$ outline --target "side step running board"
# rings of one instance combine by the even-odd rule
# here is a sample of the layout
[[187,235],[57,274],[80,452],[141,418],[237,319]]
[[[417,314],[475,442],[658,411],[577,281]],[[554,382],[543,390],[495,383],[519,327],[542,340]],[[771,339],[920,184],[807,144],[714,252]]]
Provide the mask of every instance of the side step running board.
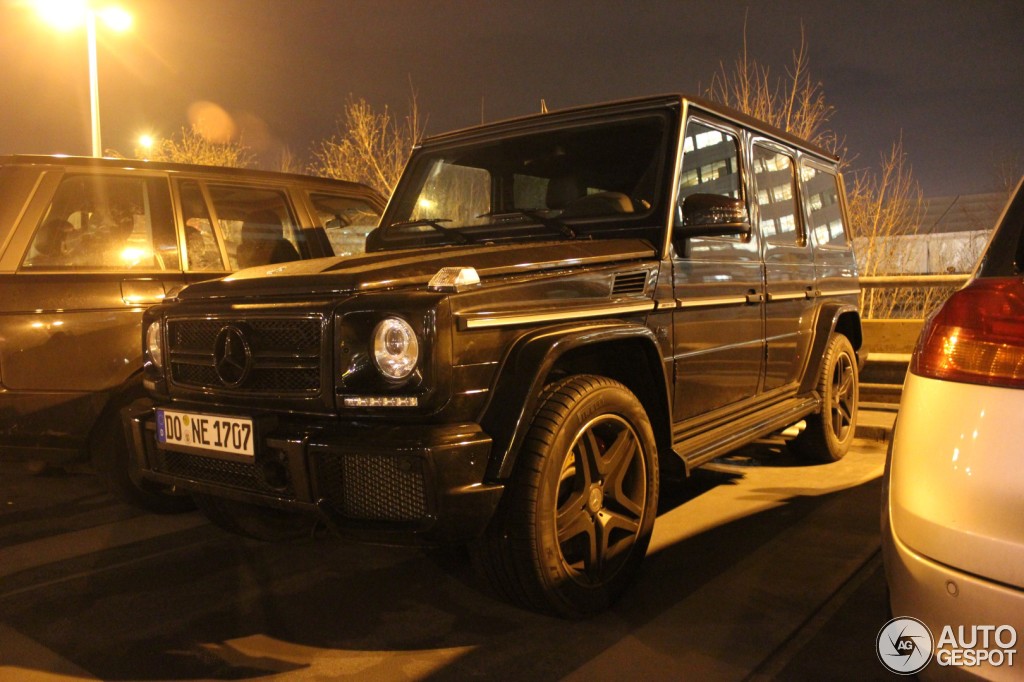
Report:
[[690,438],[677,441],[673,446],[673,451],[684,460],[688,471],[743,444],[787,427],[818,409],[818,400],[814,397],[803,397],[783,401],[766,412],[762,411],[723,425]]

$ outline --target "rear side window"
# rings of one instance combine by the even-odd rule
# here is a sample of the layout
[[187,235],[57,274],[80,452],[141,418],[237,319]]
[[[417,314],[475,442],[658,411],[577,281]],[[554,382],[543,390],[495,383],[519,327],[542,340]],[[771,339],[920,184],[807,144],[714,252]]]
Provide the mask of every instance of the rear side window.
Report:
[[804,242],[797,216],[797,198],[794,185],[793,161],[791,157],[760,144],[753,147],[753,169],[761,233],[768,243],[778,245],[802,246]]
[[212,272],[229,270],[224,264],[219,242],[215,234],[211,218],[199,185],[194,181],[185,181],[180,183],[179,190],[184,228],[184,240],[188,270],[198,272]]
[[178,268],[177,248],[172,224],[168,189],[166,181],[149,178],[91,175],[68,175],[62,179],[22,261],[22,268],[28,270],[165,270]]
[[304,235],[298,227],[284,191],[243,186],[217,185],[211,184],[207,187],[217,221],[216,228],[225,247],[231,270],[298,260],[303,252],[307,252]]
[[805,164],[801,169],[804,191],[805,210],[808,217],[809,230],[818,246],[846,247],[848,241],[842,217],[838,179],[835,174]]
[[320,223],[324,228],[332,247],[334,254],[338,256],[350,256],[364,253],[366,237],[378,224],[380,216],[379,212],[365,201],[354,197],[324,193],[310,193],[310,199]]

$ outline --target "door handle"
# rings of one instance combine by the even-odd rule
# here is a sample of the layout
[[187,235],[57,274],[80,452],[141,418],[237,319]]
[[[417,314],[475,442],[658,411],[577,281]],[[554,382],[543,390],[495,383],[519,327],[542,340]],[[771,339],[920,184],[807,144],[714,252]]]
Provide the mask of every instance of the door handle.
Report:
[[762,303],[765,298],[764,294],[753,289],[749,289],[746,295],[746,302],[749,304]]

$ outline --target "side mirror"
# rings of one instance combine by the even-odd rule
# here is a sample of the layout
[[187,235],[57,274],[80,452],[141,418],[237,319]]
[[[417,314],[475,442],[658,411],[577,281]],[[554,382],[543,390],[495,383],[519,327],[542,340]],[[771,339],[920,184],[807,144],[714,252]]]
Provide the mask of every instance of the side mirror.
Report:
[[749,218],[744,201],[726,196],[714,194],[697,193],[686,197],[681,206],[677,208],[676,229],[676,236],[683,237],[741,235],[750,235],[751,227]]

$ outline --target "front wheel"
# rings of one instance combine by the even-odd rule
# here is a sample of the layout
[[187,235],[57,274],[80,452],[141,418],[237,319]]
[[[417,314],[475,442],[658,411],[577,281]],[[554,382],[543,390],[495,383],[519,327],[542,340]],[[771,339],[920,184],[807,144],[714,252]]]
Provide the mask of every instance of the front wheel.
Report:
[[577,375],[548,386],[531,425],[505,499],[485,537],[472,549],[478,568],[497,590],[514,602],[531,609],[567,617],[584,617],[601,611],[615,601],[634,578],[648,546],[656,514],[658,494],[658,467],[656,446],[647,414],[637,398],[624,385],[601,376]]
[[834,463],[845,456],[855,435],[858,405],[859,381],[856,354],[849,340],[843,334],[836,334],[830,339],[822,365],[822,372],[819,379],[818,390],[822,398],[821,412],[807,417],[805,430],[789,444],[797,454],[807,459]]

